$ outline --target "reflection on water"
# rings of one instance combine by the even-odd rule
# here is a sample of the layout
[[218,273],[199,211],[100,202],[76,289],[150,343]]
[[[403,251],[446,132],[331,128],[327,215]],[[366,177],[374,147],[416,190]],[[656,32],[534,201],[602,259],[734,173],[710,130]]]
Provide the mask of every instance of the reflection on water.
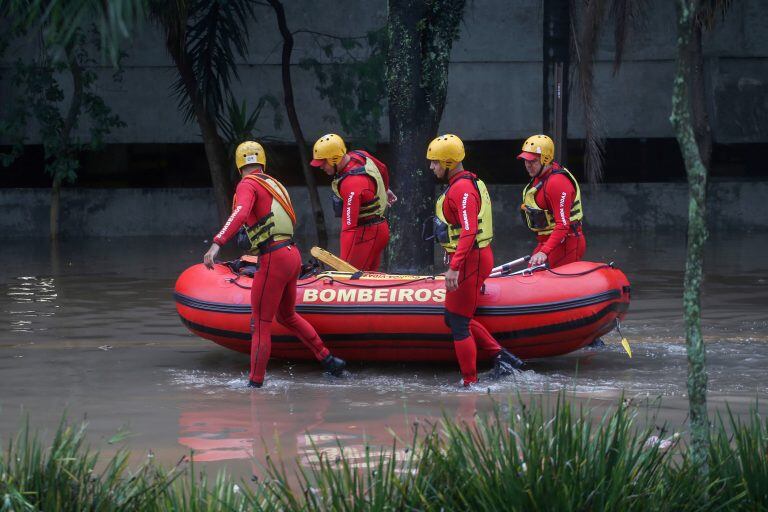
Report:
[[[11,332],[24,332],[43,331],[47,330],[45,323],[37,320],[54,315],[57,307],[55,303],[57,296],[54,277],[19,276],[7,286],[7,297],[10,303],[18,306],[9,305],[6,313],[8,314]],[[37,303],[33,306],[29,303]]]
[[[479,400],[492,404],[487,396],[471,394],[458,399],[449,398],[442,404],[423,399],[408,403],[407,396],[388,400],[386,391],[380,391],[377,398],[366,402],[356,401],[348,389],[339,389],[334,394],[309,392],[314,401],[311,408],[305,406],[306,392],[296,394],[288,392],[263,394],[249,392],[243,400],[228,401],[214,405],[183,410],[179,418],[180,432],[178,442],[192,450],[194,460],[199,462],[234,461],[248,462],[254,474],[260,474],[267,453],[279,453],[284,460],[297,460],[301,465],[308,466],[324,457],[333,460],[343,455],[349,464],[355,467],[363,467],[367,460],[394,456],[401,461],[406,459],[408,445],[414,433],[429,431],[442,413],[467,422],[471,422]],[[357,411],[356,417],[351,419],[345,411],[348,407]]]
[[[33,424],[50,432],[64,412],[73,420],[87,416],[92,439],[101,446],[121,427],[134,433],[127,441],[140,458],[149,450],[163,462],[173,463],[193,449],[196,460],[225,465],[244,475],[254,471],[266,450],[279,450],[282,458],[311,461],[313,445],[333,458],[342,450],[360,463],[366,444],[390,446],[394,434],[407,444],[416,423],[424,427],[444,415],[471,421],[475,413],[491,411],[493,399],[504,404],[510,397],[547,396],[564,389],[578,400],[605,407],[624,397],[639,403],[662,395],[661,419],[679,427],[686,419],[686,366],[681,303],[685,236],[596,233],[589,236],[588,259],[617,262],[633,284],[632,306],[621,328],[632,344],[634,358],[628,359],[612,332],[604,349],[587,349],[557,358],[534,361],[520,375],[470,390],[458,388],[459,373],[453,366],[360,364],[352,367],[353,377],[347,381],[327,380],[313,364],[272,361],[265,387],[257,392],[245,387],[248,358],[193,336],[178,321],[171,294],[177,274],[200,259],[208,245],[195,239],[124,239],[65,241],[51,253],[45,242],[29,240],[6,241],[0,259],[0,439],[15,431],[26,413]],[[765,237],[728,235],[711,237],[707,246],[703,292],[703,329],[707,345],[712,408],[728,400],[738,413],[768,393],[768,279]],[[530,239],[493,244],[497,262],[508,261],[530,250]]]

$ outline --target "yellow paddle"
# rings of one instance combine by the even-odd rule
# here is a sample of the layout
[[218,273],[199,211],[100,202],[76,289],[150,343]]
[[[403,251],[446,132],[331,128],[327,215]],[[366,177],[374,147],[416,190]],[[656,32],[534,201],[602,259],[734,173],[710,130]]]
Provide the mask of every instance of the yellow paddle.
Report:
[[622,345],[625,350],[630,358],[632,358],[632,352],[628,341],[626,337],[622,337],[621,342]]
[[620,326],[620,322],[617,317],[616,322],[616,328],[618,332],[618,333],[621,337],[621,344],[624,349],[630,358],[632,358],[632,353],[630,345],[626,337],[622,334]]
[[326,250],[315,246],[310,251],[311,255],[327,265],[338,271],[354,273],[359,271],[357,268]]

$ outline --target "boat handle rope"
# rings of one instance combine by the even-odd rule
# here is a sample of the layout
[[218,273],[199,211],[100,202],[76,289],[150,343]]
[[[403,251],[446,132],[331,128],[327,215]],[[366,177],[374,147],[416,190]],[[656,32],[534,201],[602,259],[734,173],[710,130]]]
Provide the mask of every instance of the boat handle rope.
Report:
[[[371,289],[388,288],[393,288],[412,284],[423,281],[435,280],[435,276],[427,276],[421,277],[400,283],[388,285],[375,285],[353,284],[346,281],[342,281],[326,276],[318,279],[329,279],[331,283],[332,281],[341,285],[358,288],[367,288]],[[312,283],[306,283],[296,286],[304,286]]]
[[[387,288],[394,288],[412,284],[423,281],[435,280],[437,276],[428,276],[422,277],[396,284],[386,285],[373,285],[355,284],[345,281],[337,280],[331,276],[319,276],[313,280],[305,283],[297,284],[297,288],[307,286],[315,283],[318,281],[327,279],[331,283],[335,283],[349,287],[374,289]],[[544,270],[558,276],[567,277],[576,277],[583,276],[604,268],[616,268],[613,261],[582,272],[576,273],[561,273],[547,267],[524,269],[518,272],[499,277],[511,277],[520,273],[524,275],[528,273],[532,274],[535,270]],[[234,278],[227,279],[230,283],[235,285],[242,289],[250,290],[252,287],[243,285],[237,282],[242,275],[240,273]]]
[[548,268],[546,270],[551,273],[558,276],[569,277],[577,277],[585,275],[606,268],[616,268],[613,261],[609,263],[601,265],[585,271],[577,273],[560,273]]
[[250,286],[246,286],[242,285],[237,282],[240,278],[243,275],[238,273],[236,277],[227,279],[228,282],[237,286],[243,289],[247,289],[250,290],[251,288]]
[[[311,281],[304,283],[298,283],[296,288],[307,286],[315,283],[321,280],[329,280],[329,282],[351,287],[360,288],[378,289],[381,288],[394,288],[412,284],[423,281],[435,280],[436,276],[426,276],[396,284],[386,285],[371,285],[355,284],[335,279],[329,276],[320,276]],[[242,275],[238,273],[237,277],[227,279],[228,282],[242,289],[250,290],[252,286],[246,286],[237,282]]]
[[555,275],[563,277],[577,277],[586,275],[605,268],[617,268],[613,262],[601,265],[585,271],[576,273],[566,273],[558,272],[548,267],[547,263],[524,269],[512,273],[506,272],[500,272],[495,275],[493,273],[489,276],[491,277],[507,278],[521,275],[524,276],[529,276],[540,270],[545,270]]

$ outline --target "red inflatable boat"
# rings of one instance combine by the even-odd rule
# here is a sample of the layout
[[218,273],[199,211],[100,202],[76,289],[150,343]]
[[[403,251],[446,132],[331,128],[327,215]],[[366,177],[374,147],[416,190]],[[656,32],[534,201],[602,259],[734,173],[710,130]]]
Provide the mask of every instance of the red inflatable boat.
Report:
[[[338,272],[326,272],[298,281],[296,310],[312,324],[334,354],[348,360],[375,361],[456,361],[451,335],[443,320],[445,291],[442,277],[365,273],[361,275]],[[630,286],[625,274],[610,265],[578,261],[555,269],[487,279],[475,316],[505,348],[524,359],[561,355],[581,348],[613,329],[626,313],[630,300]],[[175,289],[176,306],[183,323],[195,334],[231,349],[246,353],[250,351],[250,292],[251,278],[234,272],[229,265],[217,264],[212,271],[199,264],[189,268],[178,278]],[[294,337],[275,321],[273,325],[272,358],[311,359],[313,355]],[[490,355],[479,353],[479,359]]]

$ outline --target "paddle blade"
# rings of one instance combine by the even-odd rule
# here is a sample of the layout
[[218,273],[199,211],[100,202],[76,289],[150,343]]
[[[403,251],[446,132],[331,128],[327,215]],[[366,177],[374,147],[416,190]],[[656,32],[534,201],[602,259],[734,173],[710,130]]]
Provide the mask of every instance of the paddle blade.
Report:
[[359,271],[357,268],[326,250],[315,246],[310,251],[311,255],[332,268],[339,271],[355,273]]
[[622,346],[625,350],[630,358],[632,358],[632,353],[630,345],[626,337],[622,337],[621,342]]

